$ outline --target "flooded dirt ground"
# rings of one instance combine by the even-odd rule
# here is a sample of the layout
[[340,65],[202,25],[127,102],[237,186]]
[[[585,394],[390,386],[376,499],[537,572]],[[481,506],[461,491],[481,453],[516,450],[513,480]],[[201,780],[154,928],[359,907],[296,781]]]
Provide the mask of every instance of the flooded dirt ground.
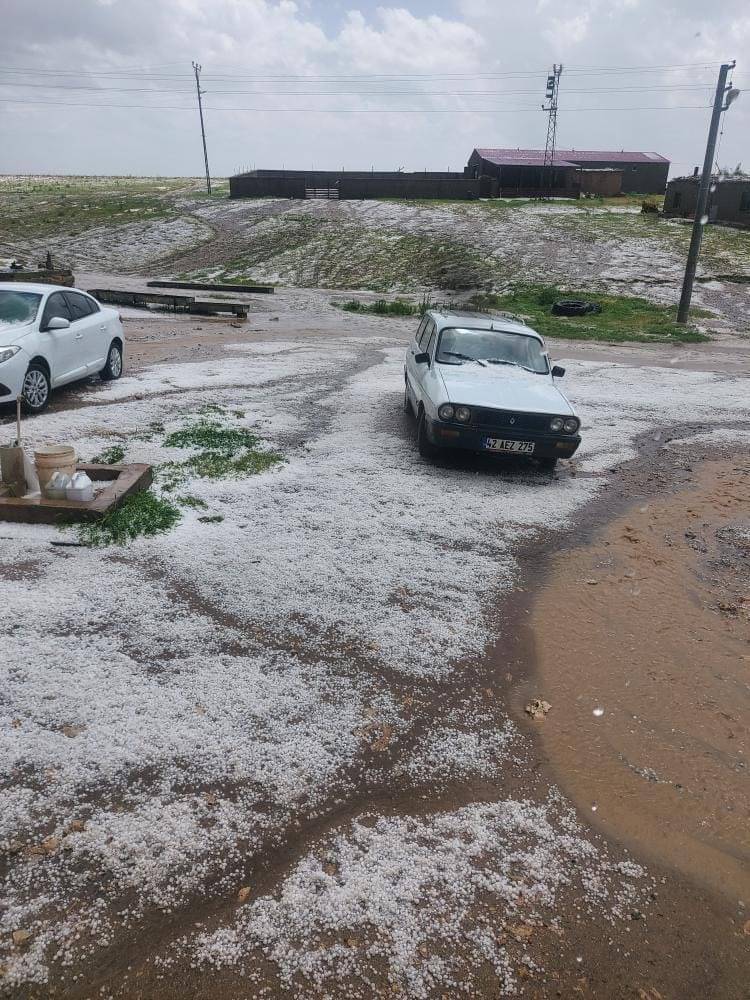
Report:
[[537,731],[554,774],[592,823],[643,854],[673,866],[689,878],[724,894],[732,905],[750,904],[750,783],[748,779],[748,740],[750,717],[750,459],[743,453],[689,464],[676,490],[634,501],[626,513],[603,527],[591,544],[564,551],[552,559],[551,573],[534,599],[532,616],[539,691],[554,707]]

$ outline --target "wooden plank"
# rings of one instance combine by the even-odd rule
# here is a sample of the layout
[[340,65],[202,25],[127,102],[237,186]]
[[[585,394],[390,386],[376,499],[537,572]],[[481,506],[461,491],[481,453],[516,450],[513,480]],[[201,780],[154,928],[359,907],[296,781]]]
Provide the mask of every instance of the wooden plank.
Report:
[[213,315],[221,313],[230,313],[241,318],[246,318],[248,311],[246,304],[237,302],[233,303],[225,302],[220,302],[213,300],[206,300],[202,301],[196,301],[191,304],[188,311],[193,314],[206,315]]
[[148,488],[153,481],[153,471],[151,465],[140,463],[125,465],[109,465],[82,463],[77,465],[77,470],[86,472],[94,482],[109,481],[110,485],[101,490],[91,502],[69,501],[61,499],[29,498],[15,498],[0,495],[0,519],[14,522],[55,524],[61,521],[82,521],[99,519],[120,505],[128,496]]
[[219,291],[223,292],[273,294],[275,286],[269,286],[246,284],[222,283],[205,283],[184,281],[158,280],[147,281],[147,287],[159,287],[206,291]]

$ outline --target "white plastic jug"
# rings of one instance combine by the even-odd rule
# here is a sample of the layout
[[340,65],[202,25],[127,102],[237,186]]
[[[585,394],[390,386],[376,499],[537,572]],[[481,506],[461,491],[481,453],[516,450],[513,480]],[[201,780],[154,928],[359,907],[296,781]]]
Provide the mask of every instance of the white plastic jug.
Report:
[[44,496],[50,499],[66,499],[67,491],[71,482],[71,477],[60,471],[56,471],[44,488]]
[[79,470],[72,478],[66,490],[66,498],[71,501],[78,501],[85,502],[93,500],[93,483],[85,472]]

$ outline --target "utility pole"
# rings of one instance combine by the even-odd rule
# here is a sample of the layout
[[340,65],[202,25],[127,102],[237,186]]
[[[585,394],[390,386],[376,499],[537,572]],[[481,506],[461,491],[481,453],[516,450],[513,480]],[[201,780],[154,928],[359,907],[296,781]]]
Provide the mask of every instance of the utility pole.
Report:
[[204,120],[202,106],[202,96],[203,92],[200,86],[200,75],[202,67],[193,60],[192,65],[195,75],[199,110],[204,156],[207,193],[211,196],[211,183],[207,150]]
[[733,61],[720,67],[702,173],[697,196],[692,233],[677,316],[677,323],[685,324],[688,318],[697,263],[702,240],[703,230],[707,220],[708,197],[712,179],[715,150],[721,115],[738,95],[739,91],[733,89],[727,85],[727,76],[737,63]]
[[542,180],[544,187],[546,181],[547,196],[551,198],[554,182],[554,162],[556,139],[559,84],[563,66],[554,64],[552,73],[548,75],[545,95],[548,105],[541,108],[548,113],[548,121]]

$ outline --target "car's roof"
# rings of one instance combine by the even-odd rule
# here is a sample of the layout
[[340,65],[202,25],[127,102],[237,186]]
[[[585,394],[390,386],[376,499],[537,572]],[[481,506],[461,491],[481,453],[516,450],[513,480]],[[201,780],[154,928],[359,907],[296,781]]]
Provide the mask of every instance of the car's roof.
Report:
[[543,342],[541,335],[517,318],[501,314],[495,315],[468,311],[454,312],[431,311],[430,314],[435,321],[439,329],[455,326],[469,326],[473,329],[496,330],[511,332],[533,337]]
[[0,284],[0,290],[21,291],[31,292],[37,294],[45,294],[52,291],[68,290],[69,291],[77,291],[79,289],[69,288],[55,284],[50,284],[26,282],[8,282],[2,281]]

